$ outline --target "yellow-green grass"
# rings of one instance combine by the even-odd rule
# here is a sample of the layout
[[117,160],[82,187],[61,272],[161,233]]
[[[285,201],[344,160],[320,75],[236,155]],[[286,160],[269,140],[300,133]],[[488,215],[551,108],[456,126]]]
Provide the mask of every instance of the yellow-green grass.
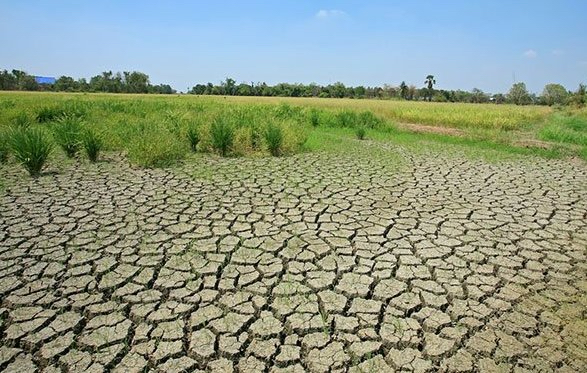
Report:
[[[199,133],[198,151],[214,152],[210,129],[215,119],[221,116],[230,121],[234,127],[234,142],[229,155],[266,155],[270,153],[264,135],[268,126],[277,125],[283,130],[283,148],[274,154],[288,154],[304,150],[320,150],[347,147],[359,127],[367,127],[367,139],[400,143],[407,146],[421,146],[440,149],[449,146],[462,146],[477,151],[486,150],[520,154],[536,154],[544,156],[573,155],[587,157],[582,124],[585,110],[565,113],[561,123],[561,113],[548,107],[481,104],[466,104],[371,100],[301,98],[201,96],[181,95],[90,94],[19,92],[0,92],[0,130],[28,120],[45,130],[50,137],[54,119],[64,112],[83,117],[84,124],[101,135],[105,150],[125,151],[133,163],[145,166],[166,166],[184,158],[191,151],[187,132],[196,125]],[[445,133],[415,134],[402,123],[430,126],[434,129],[453,128],[458,130],[457,137]],[[521,149],[515,145],[522,140],[542,141],[541,148]],[[555,136],[562,131],[564,136]]]

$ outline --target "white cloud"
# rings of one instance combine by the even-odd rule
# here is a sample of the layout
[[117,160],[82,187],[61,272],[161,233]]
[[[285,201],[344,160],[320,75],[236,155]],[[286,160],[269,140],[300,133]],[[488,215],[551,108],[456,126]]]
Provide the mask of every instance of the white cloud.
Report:
[[344,11],[338,10],[320,10],[316,13],[315,17],[319,19],[323,19],[338,18],[346,17],[347,15]]
[[536,58],[538,54],[537,53],[535,50],[534,50],[531,49],[526,51],[522,54],[527,58]]

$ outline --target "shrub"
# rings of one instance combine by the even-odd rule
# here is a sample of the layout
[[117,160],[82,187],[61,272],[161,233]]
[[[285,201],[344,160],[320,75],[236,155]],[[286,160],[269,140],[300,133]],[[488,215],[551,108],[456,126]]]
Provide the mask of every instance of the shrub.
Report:
[[211,139],[212,147],[219,152],[222,156],[226,156],[233,144],[234,136],[234,130],[231,124],[223,117],[217,117],[212,124],[211,129]]
[[357,127],[355,131],[356,137],[360,140],[361,140],[365,139],[366,133],[365,127]]
[[88,129],[83,133],[82,140],[82,144],[88,157],[91,162],[96,162],[98,158],[98,155],[101,150],[103,146],[103,141],[100,135],[99,135],[92,129]]
[[271,155],[275,156],[279,156],[282,151],[283,137],[283,132],[280,126],[274,124],[270,124],[267,128],[265,134],[265,139],[267,143],[268,149]]
[[15,157],[27,170],[32,177],[37,177],[40,173],[52,149],[52,144],[46,137],[44,133],[40,128],[16,128],[12,131],[10,139],[10,144]]
[[78,150],[81,144],[81,138],[82,130],[81,119],[78,117],[67,115],[60,118],[53,129],[54,137],[59,146],[61,147],[69,158],[74,157]]
[[191,150],[194,152],[198,151],[197,150],[197,146],[200,140],[200,136],[198,128],[194,125],[190,125],[187,129],[186,136],[189,142]]

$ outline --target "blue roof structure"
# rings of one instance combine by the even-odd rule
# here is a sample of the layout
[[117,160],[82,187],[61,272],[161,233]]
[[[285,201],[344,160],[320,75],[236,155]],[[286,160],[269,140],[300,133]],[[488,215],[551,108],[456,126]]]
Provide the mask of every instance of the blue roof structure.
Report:
[[56,82],[56,78],[52,77],[47,77],[35,76],[35,79],[36,83],[41,84],[53,84]]

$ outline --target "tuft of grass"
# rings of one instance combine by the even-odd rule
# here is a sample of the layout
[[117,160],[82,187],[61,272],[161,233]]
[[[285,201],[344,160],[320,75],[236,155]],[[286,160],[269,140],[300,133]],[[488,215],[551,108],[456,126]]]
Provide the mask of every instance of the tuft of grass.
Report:
[[197,146],[200,141],[200,136],[198,127],[194,125],[189,125],[186,132],[186,136],[188,140],[192,152],[196,152],[197,150]]
[[0,163],[4,163],[8,160],[9,150],[9,143],[7,134],[3,131],[0,131]]
[[234,130],[232,126],[224,116],[218,116],[213,122],[210,129],[211,135],[211,144],[213,148],[217,151],[224,157],[226,156],[233,145],[234,137]]
[[176,136],[168,130],[164,128],[155,126],[151,127],[142,127],[140,131],[135,135],[128,146],[128,155],[132,163],[144,167],[167,167],[173,165],[184,157],[187,149],[183,145],[184,143],[178,140]]
[[67,156],[67,157],[72,158],[76,155],[81,145],[82,126],[80,117],[66,115],[59,118],[53,129],[54,137],[57,143],[63,150]]
[[28,113],[24,112],[20,112],[14,117],[12,122],[15,127],[22,128],[27,128],[31,125],[32,121]]
[[269,124],[265,132],[265,138],[267,145],[269,151],[272,156],[279,156],[282,152],[282,147],[284,138],[282,130],[280,126],[272,123],[273,124]]
[[310,109],[310,110],[308,115],[310,123],[314,128],[319,126],[320,124],[320,114],[318,110],[314,108]]
[[38,128],[30,127],[28,128],[14,128],[9,139],[10,145],[15,158],[22,164],[32,177],[38,177],[52,150],[52,144],[47,138],[42,130]]
[[366,131],[365,127],[364,127],[360,126],[362,127],[357,127],[355,131],[355,136],[356,134],[357,139],[362,140],[364,140],[366,136]]
[[98,158],[99,153],[103,147],[103,139],[95,130],[91,129],[86,129],[82,136],[82,144],[88,158],[92,163],[96,162]]

